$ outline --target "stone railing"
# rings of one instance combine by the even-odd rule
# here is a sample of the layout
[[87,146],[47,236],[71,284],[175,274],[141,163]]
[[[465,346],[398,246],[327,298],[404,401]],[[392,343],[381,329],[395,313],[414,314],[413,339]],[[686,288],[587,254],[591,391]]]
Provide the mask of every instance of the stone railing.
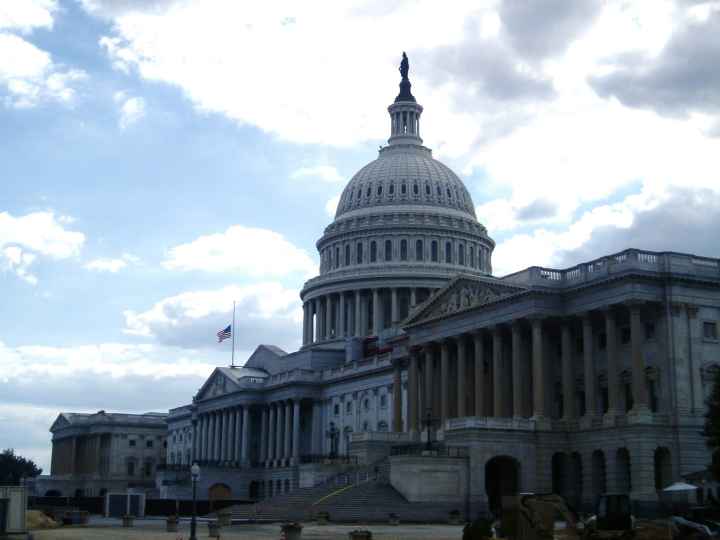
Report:
[[[283,372],[270,376],[265,384],[267,386],[289,383],[290,382],[313,382],[321,380],[321,374],[317,371],[298,368],[284,372]],[[259,386],[263,386],[261,383]]]
[[528,431],[533,431],[536,426],[535,420],[524,418],[481,417],[464,417],[462,418],[452,418],[447,420],[445,426],[446,431],[466,429],[498,429]]
[[517,285],[553,287],[565,287],[605,278],[610,275],[633,270],[640,270],[656,272],[665,272],[695,275],[699,277],[715,277],[720,278],[720,260],[670,252],[654,252],[629,249],[618,253],[604,257],[566,269],[553,269],[534,266],[503,277],[502,280]]
[[385,368],[391,366],[391,357],[389,353],[384,353],[382,355],[347,363],[337,367],[324,370],[322,373],[322,379],[326,381],[345,377],[352,374],[360,373],[374,370],[380,368]]
[[410,443],[412,440],[409,433],[399,432],[387,432],[371,431],[369,432],[355,432],[351,434],[351,442],[377,442],[400,443]]

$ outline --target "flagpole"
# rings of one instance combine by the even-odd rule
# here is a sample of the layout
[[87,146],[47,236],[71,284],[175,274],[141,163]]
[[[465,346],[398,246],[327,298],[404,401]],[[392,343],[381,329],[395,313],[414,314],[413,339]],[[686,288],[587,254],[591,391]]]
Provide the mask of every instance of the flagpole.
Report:
[[232,342],[232,350],[231,367],[235,367],[234,362],[235,340],[235,301],[233,301],[233,317],[231,330]]

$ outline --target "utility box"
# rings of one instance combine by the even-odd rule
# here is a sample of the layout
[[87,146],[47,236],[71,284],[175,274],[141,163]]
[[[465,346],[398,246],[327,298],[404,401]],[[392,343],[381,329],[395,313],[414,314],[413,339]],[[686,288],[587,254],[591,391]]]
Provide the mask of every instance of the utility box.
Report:
[[0,534],[21,534],[26,532],[27,491],[25,486],[0,486]]

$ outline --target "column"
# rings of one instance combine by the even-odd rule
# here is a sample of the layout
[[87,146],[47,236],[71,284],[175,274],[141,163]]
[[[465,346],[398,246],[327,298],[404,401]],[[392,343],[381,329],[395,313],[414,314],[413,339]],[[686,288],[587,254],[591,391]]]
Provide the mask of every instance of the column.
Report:
[[419,385],[418,371],[419,353],[416,351],[410,353],[408,373],[408,388],[407,392],[408,400],[407,408],[408,420],[408,431],[412,436],[418,432],[418,397]]
[[292,409],[292,402],[286,402],[285,404],[284,421],[285,419],[283,435],[284,447],[284,458],[289,461],[291,457],[291,450],[292,436],[293,436],[291,431],[292,427],[291,421]]
[[302,344],[305,345],[307,344],[308,326],[308,306],[307,302],[303,302],[303,335]]
[[398,323],[400,319],[399,307],[398,296],[398,290],[395,286],[391,290],[391,323],[394,325]]
[[583,340],[584,374],[585,400],[585,416],[590,419],[596,415],[596,397],[597,379],[593,355],[593,334],[592,321],[588,312],[582,316]]
[[474,412],[475,416],[480,417],[485,416],[484,409],[484,397],[485,384],[484,361],[483,335],[481,330],[473,335],[474,349],[474,388],[475,392],[474,401]]
[[382,312],[380,308],[380,290],[376,288],[377,289],[373,289],[373,334],[378,336],[382,328],[382,323],[381,319],[382,315]]
[[649,413],[647,388],[645,382],[645,366],[642,348],[643,335],[642,335],[641,312],[641,305],[638,303],[634,303],[629,306],[630,312],[631,349],[632,361],[632,378],[633,402],[633,411],[637,413]]
[[332,295],[325,295],[325,309],[324,332],[324,336],[326,340],[331,339],[333,335],[332,328]]
[[269,405],[268,439],[268,446],[267,457],[268,465],[271,465],[275,457],[275,433],[276,435],[275,427],[277,414],[277,410],[274,403]]
[[448,340],[444,340],[441,344],[441,363],[440,367],[441,371],[440,383],[441,387],[440,399],[441,403],[441,429],[444,431],[445,423],[449,416],[449,344]]
[[244,464],[249,463],[249,437],[250,411],[248,406],[244,406],[242,409],[242,422],[241,445],[241,450],[240,461]]
[[502,334],[499,326],[495,326],[492,331],[493,343],[493,416],[498,417],[505,416],[504,412],[503,401],[505,398],[505,392],[503,391],[504,373],[502,342]]
[[276,414],[275,437],[275,461],[278,466],[282,463],[283,455],[283,441],[284,419],[285,408],[281,401],[276,406]]
[[363,337],[362,328],[362,310],[361,293],[360,289],[355,291],[354,320],[354,335],[357,337]]
[[206,461],[210,462],[214,460],[213,456],[214,430],[214,417],[211,413],[207,413],[207,444]]
[[563,419],[570,421],[576,419],[574,392],[574,372],[572,358],[570,323],[567,319],[561,322],[561,352],[562,374],[563,408]]
[[538,419],[544,419],[546,414],[545,407],[545,385],[543,349],[543,336],[542,319],[538,318],[531,319],[532,333],[532,358],[533,380],[533,416]]
[[361,338],[369,335],[370,320],[371,316],[369,309],[370,299],[370,292],[368,289],[368,293],[363,297],[361,295],[361,307],[362,311],[361,318],[361,329],[362,327]]
[[606,341],[607,367],[608,401],[608,411],[606,416],[610,419],[614,419],[614,416],[618,414],[620,410],[619,403],[619,379],[617,365],[617,349],[616,326],[615,315],[611,308],[606,308],[605,313]]
[[197,419],[197,433],[196,437],[197,441],[196,451],[193,457],[193,461],[200,461],[204,458],[202,457],[203,451],[203,416],[200,414],[198,414]]
[[216,422],[216,432],[215,437],[216,441],[215,446],[215,460],[219,463],[222,459],[222,451],[223,429],[223,416],[222,411],[217,411],[216,414],[217,415]]
[[246,436],[245,431],[244,413],[249,409],[246,405],[242,407],[238,407],[235,411],[235,439],[232,461],[239,462],[244,460],[242,456],[242,447],[245,443]]
[[262,462],[266,462],[268,459],[268,407],[263,405],[261,412],[261,422],[260,445],[260,455],[258,461]]
[[315,315],[314,322],[314,331],[313,342],[317,342],[322,340],[322,329],[321,304],[320,297],[313,299],[314,308],[313,310]]
[[231,417],[229,414],[229,409],[222,410],[222,425],[223,427],[221,433],[221,461],[227,461],[229,458],[229,443],[231,439]]
[[417,304],[417,288],[411,288],[410,291],[410,305],[409,310],[412,310]]
[[429,410],[432,415],[433,407],[433,387],[432,383],[433,379],[433,351],[431,345],[425,345],[425,359],[423,373],[424,390],[423,403],[424,410],[420,411],[420,419],[424,418]]
[[524,415],[523,373],[522,358],[522,329],[520,321],[514,321],[512,325],[512,369],[513,387],[512,391],[513,397],[513,417],[520,418]]
[[339,294],[338,313],[336,329],[336,337],[344,338],[346,334],[345,325],[345,313],[346,309],[345,300],[345,294],[343,291]]
[[318,401],[313,401],[312,406],[312,429],[311,450],[311,454],[317,455],[320,454],[324,454],[322,442],[323,442],[322,424],[321,426],[322,418],[322,404]]
[[292,446],[292,460],[294,464],[298,464],[300,456],[300,424],[301,404],[300,399],[294,399],[293,405]]
[[457,417],[461,418],[466,416],[466,365],[467,361],[466,352],[466,345],[465,336],[460,336],[456,339],[457,347]]
[[392,430],[395,432],[403,432],[402,419],[402,393],[401,370],[400,364],[396,359],[393,372],[393,411]]
[[198,420],[196,416],[192,421],[192,448],[191,452],[192,452],[190,463],[191,464],[197,460],[198,460],[198,450],[199,446],[198,435],[199,430],[198,427]]
[[202,429],[202,448],[201,452],[203,461],[207,461],[209,458],[209,419],[207,414],[203,414],[202,417],[203,426]]

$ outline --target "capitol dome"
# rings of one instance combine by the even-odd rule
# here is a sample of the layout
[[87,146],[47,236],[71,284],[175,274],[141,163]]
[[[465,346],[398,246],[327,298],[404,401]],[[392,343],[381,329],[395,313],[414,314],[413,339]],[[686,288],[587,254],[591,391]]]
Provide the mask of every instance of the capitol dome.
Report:
[[306,282],[301,293],[304,312],[303,347],[340,346],[348,337],[363,337],[398,332],[410,311],[459,274],[491,275],[491,256],[495,245],[483,225],[477,221],[472,198],[460,178],[449,168],[434,158],[420,137],[420,120],[423,108],[411,93],[407,57],[402,55],[400,93],[389,107],[390,133],[388,144],[380,149],[378,157],[355,174],[341,195],[333,222],[327,226],[316,246],[320,255],[320,274]]

